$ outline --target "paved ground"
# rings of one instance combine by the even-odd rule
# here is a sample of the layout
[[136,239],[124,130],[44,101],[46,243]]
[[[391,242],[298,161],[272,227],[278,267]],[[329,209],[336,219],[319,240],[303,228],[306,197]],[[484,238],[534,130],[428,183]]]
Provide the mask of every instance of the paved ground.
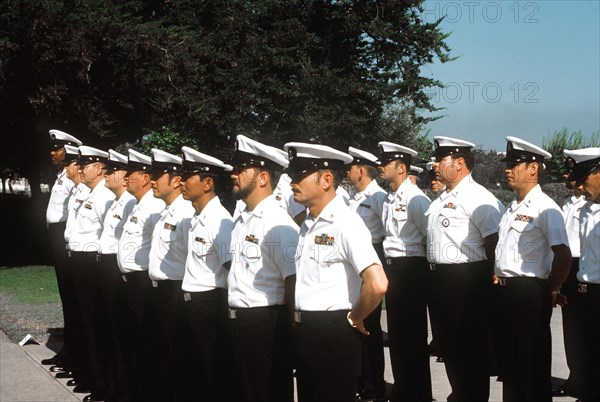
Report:
[[[21,347],[9,341],[7,336],[2,331],[0,342],[0,402],[10,402],[59,401],[64,402],[81,400],[86,394],[72,394],[72,388],[66,386],[66,380],[57,380],[48,371],[46,366],[41,366],[40,361],[45,358],[51,357],[60,345],[54,344],[43,344],[39,345],[31,344]],[[553,351],[553,382],[557,385],[564,381],[568,374],[564,356],[560,309],[555,309],[552,319]],[[444,401],[449,393],[450,389],[446,376],[443,363],[436,363],[432,357],[431,366],[434,398],[438,401]],[[490,382],[491,386],[490,401],[501,401],[501,383],[496,381],[496,377],[491,377]],[[390,365],[386,354],[386,382],[393,383]],[[570,402],[576,399],[568,397],[554,398],[557,402]],[[386,323],[384,314],[383,323],[385,329]]]

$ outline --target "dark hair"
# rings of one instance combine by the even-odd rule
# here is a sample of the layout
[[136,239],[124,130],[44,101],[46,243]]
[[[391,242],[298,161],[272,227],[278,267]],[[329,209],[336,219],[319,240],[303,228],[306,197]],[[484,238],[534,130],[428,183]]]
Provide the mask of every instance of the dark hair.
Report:
[[277,186],[278,182],[281,176],[281,171],[277,170],[274,170],[267,167],[255,167],[256,170],[260,172],[264,172],[268,173],[270,178],[271,188],[274,191]]
[[475,166],[475,159],[473,153],[469,150],[462,150],[460,151],[455,153],[451,155],[452,160],[455,160],[462,157],[465,161],[465,163],[467,167],[471,172]]

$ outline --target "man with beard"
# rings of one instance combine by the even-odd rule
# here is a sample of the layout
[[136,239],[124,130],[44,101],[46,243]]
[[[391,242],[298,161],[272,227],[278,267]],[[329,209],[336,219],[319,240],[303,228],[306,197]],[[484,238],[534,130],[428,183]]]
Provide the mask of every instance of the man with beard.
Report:
[[232,261],[228,278],[228,313],[234,362],[238,378],[241,401],[248,402],[258,401],[289,402],[293,401],[293,384],[291,358],[291,313],[294,301],[295,273],[294,257],[298,239],[298,228],[286,211],[280,207],[273,193],[280,171],[288,164],[284,151],[260,143],[242,135],[237,135],[232,176],[233,196],[246,204],[235,220],[231,240]]

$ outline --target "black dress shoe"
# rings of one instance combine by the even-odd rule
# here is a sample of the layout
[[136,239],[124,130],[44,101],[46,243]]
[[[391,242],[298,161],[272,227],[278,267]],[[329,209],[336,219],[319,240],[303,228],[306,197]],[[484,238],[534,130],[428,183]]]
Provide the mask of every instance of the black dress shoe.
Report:
[[41,360],[41,364],[44,365],[60,365],[61,361],[61,360],[58,355],[56,355],[51,358]]
[[69,386],[77,386],[78,384],[76,380],[75,379],[71,379],[67,381],[66,385]]
[[90,387],[86,386],[87,385],[78,384],[73,388],[73,392],[78,393],[87,393],[91,392]]
[[566,396],[568,394],[564,391],[563,386],[561,386],[557,388],[552,390],[551,395],[554,397]]
[[87,395],[87,396],[83,398],[83,402],[103,402],[105,398],[98,395],[91,393],[93,394]]
[[63,365],[59,364],[58,365],[54,365],[49,368],[49,371],[57,373],[58,372],[64,372],[68,371]]
[[74,373],[72,371],[68,371],[66,372],[59,372],[55,374],[55,378],[60,379],[72,378],[74,377]]

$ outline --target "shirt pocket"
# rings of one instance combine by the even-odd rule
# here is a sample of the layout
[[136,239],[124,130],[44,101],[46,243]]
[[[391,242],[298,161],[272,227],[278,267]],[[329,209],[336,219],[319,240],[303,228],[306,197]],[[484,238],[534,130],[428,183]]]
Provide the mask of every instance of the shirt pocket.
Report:
[[520,233],[528,232],[535,228],[535,224],[532,222],[530,222],[518,220],[514,220],[511,224],[511,228]]
[[161,230],[160,235],[161,242],[165,243],[169,243],[174,242],[177,238],[177,232],[174,230],[172,230],[165,228]]
[[453,208],[442,208],[440,212],[438,217],[438,221],[441,226],[445,228],[451,228],[460,226],[461,218],[461,214]]
[[192,244],[192,253],[199,259],[206,260],[206,256],[215,252],[213,244],[209,242],[204,241],[194,240]]
[[343,265],[336,255],[337,254],[335,246],[328,246],[314,245],[315,249],[313,253],[311,253],[311,262],[317,267],[313,272],[318,275],[312,279],[322,283],[327,283],[341,280],[344,278],[343,273]]

